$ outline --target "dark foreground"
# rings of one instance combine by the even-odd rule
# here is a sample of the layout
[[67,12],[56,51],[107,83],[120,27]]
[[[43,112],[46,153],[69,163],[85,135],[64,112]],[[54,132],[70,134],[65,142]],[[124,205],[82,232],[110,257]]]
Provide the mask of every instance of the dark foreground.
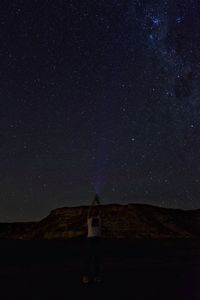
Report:
[[91,284],[85,285],[81,283],[81,274],[86,253],[86,247],[85,240],[73,240],[69,241],[0,241],[0,247],[1,251],[0,260],[0,299],[4,300],[9,299],[31,300],[34,299],[93,299],[131,299],[142,300],[146,299],[151,300],[163,299],[200,300],[200,242],[194,241],[139,241],[135,242],[125,241],[102,241],[101,252],[103,260],[102,264],[104,280],[101,284]]

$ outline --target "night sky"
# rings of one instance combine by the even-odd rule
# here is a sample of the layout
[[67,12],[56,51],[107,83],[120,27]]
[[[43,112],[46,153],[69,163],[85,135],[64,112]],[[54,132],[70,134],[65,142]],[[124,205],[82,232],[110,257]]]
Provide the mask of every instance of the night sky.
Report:
[[51,0],[12,0],[1,0],[0,5],[0,154],[0,221],[38,220],[47,215],[51,209],[66,206],[88,205],[93,199],[95,192],[99,192],[103,203],[144,203],[167,207],[191,209],[200,207],[200,2],[196,0],[145,1],[139,0],[83,0]]

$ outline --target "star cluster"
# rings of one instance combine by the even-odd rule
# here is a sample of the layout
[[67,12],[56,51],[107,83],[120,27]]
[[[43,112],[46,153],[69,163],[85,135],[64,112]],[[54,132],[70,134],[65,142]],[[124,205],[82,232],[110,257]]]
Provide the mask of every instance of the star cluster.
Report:
[[0,216],[1,221],[29,220],[40,219],[52,209],[61,206],[88,205],[92,199],[95,191],[99,192],[103,203],[127,203],[132,202],[145,203],[168,207],[191,208],[199,208],[200,176],[200,55],[200,3],[196,0],[156,1],[151,0],[121,1],[117,0],[81,1],[16,0],[0,2],[0,87],[0,124],[1,145],[0,150],[1,166],[0,189],[1,193]]

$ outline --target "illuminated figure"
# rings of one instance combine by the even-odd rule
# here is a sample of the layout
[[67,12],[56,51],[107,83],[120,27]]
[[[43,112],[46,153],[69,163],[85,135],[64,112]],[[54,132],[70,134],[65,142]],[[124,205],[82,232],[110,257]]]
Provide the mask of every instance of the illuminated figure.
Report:
[[84,274],[82,280],[83,283],[89,283],[90,281],[99,282],[101,281],[100,272],[100,265],[99,246],[101,235],[101,222],[100,207],[100,203],[99,196],[96,194],[88,211],[87,220],[88,234],[87,232],[88,248],[87,258],[84,269]]

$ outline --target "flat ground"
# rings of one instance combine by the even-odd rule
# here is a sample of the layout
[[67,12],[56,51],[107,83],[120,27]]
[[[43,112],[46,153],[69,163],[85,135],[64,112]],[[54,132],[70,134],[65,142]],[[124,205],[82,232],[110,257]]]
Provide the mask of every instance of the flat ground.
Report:
[[102,284],[91,284],[85,285],[81,283],[81,276],[86,254],[87,245],[85,240],[72,240],[70,241],[0,241],[0,247],[1,251],[0,260],[0,282],[1,286],[0,297],[1,300],[12,299],[28,300],[37,299],[88,299],[110,299],[163,300],[167,299],[196,300],[200,300],[200,242],[194,241],[102,241],[101,248],[103,279]]

